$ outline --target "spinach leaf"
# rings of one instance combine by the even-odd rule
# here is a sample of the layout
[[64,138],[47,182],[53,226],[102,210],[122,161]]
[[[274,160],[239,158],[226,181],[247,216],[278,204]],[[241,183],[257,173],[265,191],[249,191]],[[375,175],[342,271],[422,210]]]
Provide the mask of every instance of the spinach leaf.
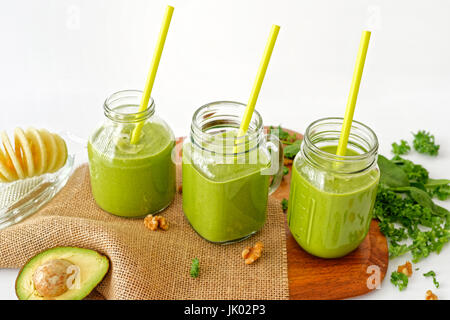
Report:
[[398,192],[409,192],[410,195],[412,199],[416,201],[417,203],[423,207],[430,209],[435,215],[441,216],[445,216],[448,212],[448,210],[435,204],[432,200],[430,195],[426,192],[416,187],[410,186],[409,187],[405,187],[391,188],[391,190]]
[[385,157],[379,154],[378,159],[378,165],[380,169],[380,183],[386,185],[390,187],[400,187],[409,186],[409,180],[407,174],[399,167],[393,162],[389,160]]
[[427,183],[423,186],[427,189],[426,190],[430,195],[431,196],[443,201],[449,199],[450,197],[450,180],[446,179],[428,179]]

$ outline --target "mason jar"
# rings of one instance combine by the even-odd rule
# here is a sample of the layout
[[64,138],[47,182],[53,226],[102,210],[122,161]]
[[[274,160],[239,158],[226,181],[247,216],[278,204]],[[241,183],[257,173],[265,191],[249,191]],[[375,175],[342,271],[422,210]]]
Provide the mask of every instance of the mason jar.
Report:
[[227,243],[237,241],[248,237],[261,229],[266,221],[268,196],[278,188],[282,177],[282,168],[283,154],[277,137],[265,134],[262,119],[258,112],[254,112],[247,133],[241,137],[237,135],[245,105],[237,102],[225,101],[219,101],[202,106],[194,114],[192,120],[190,134],[183,144],[182,174],[183,178],[183,211],[192,228],[203,238],[213,243]]
[[[144,111],[139,111],[142,92],[135,90],[127,90],[114,93],[106,99],[103,106],[105,118],[103,123],[91,135],[88,142],[89,165],[92,191],[96,203],[104,210],[115,215],[125,217],[141,217],[148,214],[157,213],[166,208],[173,200],[175,193],[175,165],[171,156],[175,143],[174,134],[167,124],[155,114],[155,103],[151,97]],[[131,136],[138,124],[142,129],[136,143],[131,143]]]
[[343,118],[324,118],[311,123],[305,133],[300,152],[296,156],[293,163],[291,184],[287,218],[290,230],[294,238],[303,249],[316,256],[324,258],[334,258],[343,256],[356,249],[366,236],[370,227],[380,174],[377,164],[378,141],[374,132],[367,126],[357,121],[353,121],[348,142],[346,156],[337,156],[336,152],[343,122]]

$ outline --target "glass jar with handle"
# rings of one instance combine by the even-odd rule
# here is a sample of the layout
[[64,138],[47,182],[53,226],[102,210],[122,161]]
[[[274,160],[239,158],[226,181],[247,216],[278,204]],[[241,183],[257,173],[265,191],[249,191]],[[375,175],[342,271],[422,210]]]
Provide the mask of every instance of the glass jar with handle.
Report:
[[238,138],[237,134],[245,105],[237,102],[225,101],[219,101],[202,106],[195,113],[192,119],[190,135],[183,144],[183,210],[187,219],[195,231],[206,240],[217,243],[227,243],[245,239],[262,228],[266,220],[268,196],[277,189],[281,181],[283,166],[283,156],[281,146],[277,136],[265,134],[261,116],[255,111],[246,135]]

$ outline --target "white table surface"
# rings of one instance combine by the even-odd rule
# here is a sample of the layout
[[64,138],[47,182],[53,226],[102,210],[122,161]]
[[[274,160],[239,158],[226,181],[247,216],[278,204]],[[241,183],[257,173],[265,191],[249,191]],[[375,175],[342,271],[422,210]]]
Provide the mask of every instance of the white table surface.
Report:
[[[195,109],[208,102],[225,99],[246,102],[272,22],[281,25],[281,30],[258,102],[257,107],[266,124],[279,124],[302,132],[311,121],[322,117],[343,115],[361,31],[366,26],[373,31],[362,82],[355,117],[374,129],[380,139],[380,153],[390,156],[390,144],[402,138],[411,140],[411,131],[422,129],[431,130],[441,147],[439,157],[435,158],[413,154],[409,158],[426,166],[432,178],[450,178],[450,43],[448,39],[450,2],[446,1],[388,1],[333,0],[307,1],[284,0],[270,1],[193,1],[182,0],[168,2],[176,7],[152,96],[156,99],[157,111],[171,126],[177,135],[185,135],[188,131],[191,116]],[[9,131],[17,126],[43,127],[58,132],[67,131],[86,139],[102,118],[102,103],[108,94],[127,88],[142,89],[165,6],[167,1],[19,0],[4,3],[0,12],[0,82],[1,128]],[[414,274],[407,289],[401,293],[386,279],[379,290],[360,298],[367,299],[423,299],[426,289],[432,289],[442,299],[450,299],[450,246],[446,245],[440,255],[433,255],[417,265],[421,270]],[[15,299],[14,286],[17,270],[0,270],[0,299]],[[435,290],[431,280],[420,275],[431,269],[436,271],[441,287]],[[410,257],[406,256],[390,261],[389,274]],[[450,209],[450,200],[443,205]]]

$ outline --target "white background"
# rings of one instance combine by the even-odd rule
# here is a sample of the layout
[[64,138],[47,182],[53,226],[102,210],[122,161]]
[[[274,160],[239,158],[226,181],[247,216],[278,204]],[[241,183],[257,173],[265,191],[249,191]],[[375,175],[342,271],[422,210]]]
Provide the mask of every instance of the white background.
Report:
[[[354,119],[364,122],[374,129],[380,139],[380,152],[389,156],[390,144],[402,138],[411,140],[411,131],[426,129],[432,131],[441,145],[440,156],[435,158],[413,154],[410,159],[424,164],[434,178],[450,178],[450,63],[449,20],[450,2],[442,0],[400,1],[327,0],[303,1],[285,0],[261,1],[231,0],[213,1],[201,0],[160,1],[130,0],[126,1],[0,0],[0,7],[0,129],[10,130],[17,126],[44,127],[57,132],[67,130],[86,139],[102,118],[102,103],[109,94],[122,89],[142,89],[166,4],[174,4],[175,10],[153,92],[159,115],[166,119],[177,135],[185,135],[188,131],[191,116],[195,109],[208,102],[224,99],[246,102],[272,23],[280,24],[281,28],[257,106],[266,124],[279,124],[302,132],[310,122],[322,117],[343,116],[361,32],[367,26],[373,31]],[[401,293],[385,279],[381,289],[361,298],[386,299],[423,299],[426,289],[433,289],[440,298],[450,299],[450,248],[448,244],[439,256],[434,254],[419,264],[420,270],[411,278],[409,288]],[[0,270],[0,299],[14,299],[14,282],[17,270]],[[434,290],[431,279],[425,279],[421,274],[431,269],[437,272],[442,288]],[[408,258],[403,257],[390,262],[390,272]],[[443,206],[450,208],[449,201]]]

